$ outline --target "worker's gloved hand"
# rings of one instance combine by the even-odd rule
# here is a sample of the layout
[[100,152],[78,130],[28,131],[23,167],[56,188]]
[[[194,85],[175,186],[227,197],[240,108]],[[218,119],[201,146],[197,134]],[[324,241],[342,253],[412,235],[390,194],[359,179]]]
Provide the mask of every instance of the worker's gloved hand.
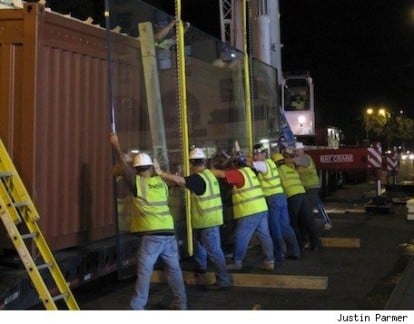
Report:
[[157,159],[155,158],[154,157],[153,164],[154,170],[156,174],[160,176],[161,174],[162,176],[163,171],[161,169]]
[[123,174],[125,166],[119,163],[118,163],[116,164],[112,167],[112,175],[115,177],[124,175]]
[[118,136],[117,134],[113,132],[114,133],[110,133],[110,142],[116,151],[120,151],[120,146]]

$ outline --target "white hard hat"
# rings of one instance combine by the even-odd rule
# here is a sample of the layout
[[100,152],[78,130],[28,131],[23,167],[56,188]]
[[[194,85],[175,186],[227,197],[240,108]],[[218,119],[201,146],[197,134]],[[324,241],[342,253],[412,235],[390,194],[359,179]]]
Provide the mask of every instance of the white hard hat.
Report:
[[152,159],[151,158],[148,154],[144,153],[138,153],[134,158],[133,166],[136,167],[144,166],[148,166],[153,165]]
[[206,156],[203,150],[199,148],[195,148],[191,150],[189,155],[189,159],[206,159]]
[[302,142],[296,142],[295,147],[295,149],[304,149],[305,148]]

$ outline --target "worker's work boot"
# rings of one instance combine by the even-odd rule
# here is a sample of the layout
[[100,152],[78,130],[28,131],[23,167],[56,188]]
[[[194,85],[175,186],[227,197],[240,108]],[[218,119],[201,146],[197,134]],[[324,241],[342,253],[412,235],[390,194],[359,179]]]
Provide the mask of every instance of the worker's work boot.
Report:
[[240,261],[236,261],[232,264],[228,264],[227,266],[227,270],[242,270],[242,263]]
[[274,269],[274,263],[275,265],[274,261],[264,261],[263,270],[268,271],[273,271]]
[[324,230],[331,230],[332,229],[332,225],[330,223],[326,223],[325,225],[324,223]]

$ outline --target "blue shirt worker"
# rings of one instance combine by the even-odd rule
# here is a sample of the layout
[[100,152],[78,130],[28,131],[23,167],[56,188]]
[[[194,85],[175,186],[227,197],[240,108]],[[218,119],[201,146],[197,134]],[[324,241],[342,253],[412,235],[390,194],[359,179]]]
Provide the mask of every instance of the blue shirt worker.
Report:
[[154,265],[160,256],[166,265],[166,272],[168,283],[173,293],[174,299],[171,308],[183,310],[187,308],[187,299],[182,272],[179,261],[178,246],[174,230],[174,220],[168,205],[169,192],[167,184],[162,178],[154,174],[153,161],[147,153],[139,153],[134,157],[133,166],[135,170],[129,167],[121,151],[117,134],[112,133],[110,139],[112,146],[120,161],[125,167],[124,176],[135,198],[132,210],[130,231],[136,233],[140,236],[140,245],[138,249],[137,268],[137,277],[135,287],[135,293],[131,299],[130,305],[133,310],[143,310],[148,301],[150,281]]
[[269,213],[268,217],[270,233],[273,241],[275,261],[282,262],[285,258],[290,259],[300,259],[300,250],[298,242],[296,238],[295,232],[290,223],[287,199],[282,186],[279,172],[274,162],[270,159],[266,158],[267,151],[262,144],[256,144],[253,148],[253,160],[252,165],[258,173],[258,177],[268,205]]
[[312,216],[312,209],[304,187],[300,179],[299,174],[295,168],[287,164],[283,155],[279,153],[275,153],[272,157],[276,164],[281,178],[281,182],[287,197],[289,214],[291,219],[291,223],[295,231],[298,242],[301,249],[304,250],[304,234],[309,236],[311,250],[318,250],[322,248],[317,229]]
[[241,270],[244,264],[242,264],[247,252],[248,246],[253,234],[255,234],[259,241],[265,256],[263,269],[269,271],[274,270],[274,260],[272,239],[269,232],[268,217],[268,209],[266,201],[258,179],[253,169],[246,164],[247,160],[244,154],[239,152],[234,159],[236,168],[223,170],[213,169],[211,170],[215,176],[225,179],[225,181],[233,186],[232,196],[233,212],[233,216],[236,222],[234,233],[234,249],[233,256],[234,264],[229,265],[227,269],[237,270]]
[[191,191],[191,223],[194,231],[195,245],[195,249],[194,258],[197,265],[197,271],[201,276],[206,273],[208,258],[212,261],[216,272],[216,283],[208,286],[204,279],[202,283],[207,290],[224,290],[230,288],[230,277],[227,271],[225,257],[221,245],[220,228],[223,224],[223,211],[220,188],[217,178],[206,167],[206,156],[203,150],[199,148],[195,148],[190,151],[189,156],[192,175],[185,177],[163,172],[155,160],[155,170],[158,175],[164,179],[185,187]]

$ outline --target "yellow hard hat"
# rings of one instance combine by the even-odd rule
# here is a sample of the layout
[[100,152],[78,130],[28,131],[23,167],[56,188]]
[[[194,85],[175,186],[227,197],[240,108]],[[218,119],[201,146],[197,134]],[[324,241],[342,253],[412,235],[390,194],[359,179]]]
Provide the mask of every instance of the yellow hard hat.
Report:
[[275,162],[277,162],[284,159],[283,155],[280,153],[274,153],[272,156],[272,160]]

